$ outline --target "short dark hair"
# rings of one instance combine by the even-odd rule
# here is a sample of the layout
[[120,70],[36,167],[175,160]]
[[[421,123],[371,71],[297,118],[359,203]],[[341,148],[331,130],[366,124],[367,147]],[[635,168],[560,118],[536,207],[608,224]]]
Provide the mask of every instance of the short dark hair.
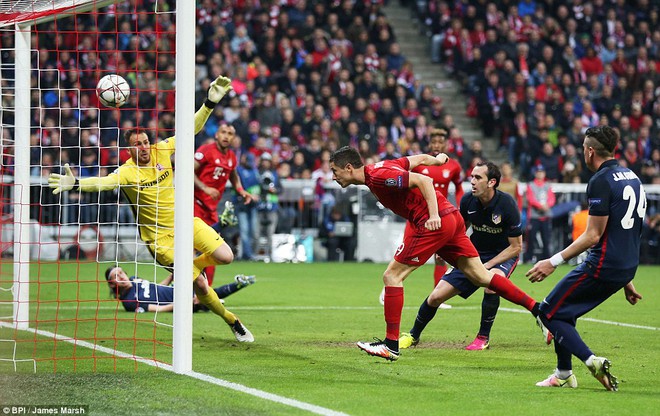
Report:
[[605,158],[613,156],[613,155],[618,143],[619,137],[615,129],[606,125],[588,128],[585,133],[585,141],[591,138],[592,139],[590,147],[594,149],[596,153],[599,157]]
[[111,284],[110,279],[110,275],[113,269],[120,267],[116,264],[107,268],[105,272],[105,279],[109,286],[109,291],[110,295],[114,298],[118,297],[116,282],[113,284]]
[[333,153],[330,157],[330,162],[336,164],[334,165],[342,169],[344,169],[349,163],[355,168],[359,168],[365,165],[364,164],[357,149],[348,146],[344,146]]
[[130,140],[131,136],[135,135],[144,134],[146,134],[150,141],[151,139],[149,135],[145,129],[139,127],[135,127],[130,129],[125,132],[123,137],[126,146],[130,146]]
[[483,166],[487,166],[487,180],[495,179],[496,182],[494,188],[496,189],[499,185],[501,177],[501,172],[498,166],[492,162],[486,161],[476,163],[475,167]]
[[446,139],[447,137],[447,132],[445,129],[441,128],[435,128],[431,130],[430,133],[429,137],[432,138],[436,136],[440,136]]

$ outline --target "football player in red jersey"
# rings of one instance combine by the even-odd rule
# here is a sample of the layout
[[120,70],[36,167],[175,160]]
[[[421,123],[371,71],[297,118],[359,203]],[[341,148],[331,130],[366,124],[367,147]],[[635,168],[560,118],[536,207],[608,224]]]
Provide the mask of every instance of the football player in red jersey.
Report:
[[352,185],[366,185],[381,204],[407,220],[403,240],[383,275],[385,290],[384,314],[387,328],[385,340],[371,343],[358,342],[357,346],[370,355],[393,361],[399,358],[400,323],[404,300],[403,282],[415,269],[424,264],[434,254],[440,255],[451,264],[459,268],[473,284],[491,289],[507,300],[520,305],[538,315],[538,303],[504,276],[493,274],[484,267],[475,248],[466,233],[465,224],[459,211],[440,192],[435,190],[431,178],[411,171],[418,166],[443,165],[450,159],[446,154],[441,153],[434,157],[430,155],[415,155],[365,166],[357,150],[346,146],[334,152],[330,160],[334,180],[343,188]]
[[[438,166],[419,166],[411,171],[423,174],[432,178],[434,188],[447,198],[449,193],[449,186],[452,182],[455,187],[455,199],[457,207],[464,194],[462,183],[462,169],[459,163],[454,159],[449,159],[445,164]],[[429,154],[434,157],[441,153],[445,153],[446,147],[447,130],[437,128],[430,131]],[[434,281],[434,288],[438,284],[447,271],[447,263],[439,256],[435,256]],[[452,307],[449,304],[441,303],[440,309],[448,309]],[[380,295],[380,303],[383,304],[384,300],[384,289]]]
[[[462,169],[459,163],[454,159],[449,159],[446,163],[440,166],[419,166],[412,171],[432,177],[434,188],[447,198],[449,191],[449,184],[453,183],[455,187],[455,199],[457,207],[464,194],[462,183]],[[434,156],[445,152],[447,133],[445,129],[433,129],[430,134],[429,151],[430,155]],[[447,264],[440,256],[435,256],[434,283],[435,287],[447,271]]]
[[[235,135],[234,127],[222,121],[215,135],[215,141],[201,146],[196,150],[194,166],[195,171],[194,180],[194,215],[202,220],[207,224],[212,226],[218,222],[217,206],[222,197],[228,180],[232,183],[235,190],[243,199],[246,204],[252,201],[252,195],[244,190],[236,170],[238,164],[236,154],[229,148]],[[213,282],[215,267],[210,265],[205,271],[210,286]]]

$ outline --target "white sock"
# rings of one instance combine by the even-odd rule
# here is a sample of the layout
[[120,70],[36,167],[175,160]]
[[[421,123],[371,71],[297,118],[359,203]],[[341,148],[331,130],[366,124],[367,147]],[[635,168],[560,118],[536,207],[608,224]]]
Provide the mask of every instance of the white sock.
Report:
[[587,367],[592,368],[593,368],[593,359],[597,357],[596,356],[592,354],[591,356],[587,358],[584,362]]
[[555,376],[563,380],[564,380],[571,376],[572,374],[572,370],[564,370],[556,369],[555,372]]

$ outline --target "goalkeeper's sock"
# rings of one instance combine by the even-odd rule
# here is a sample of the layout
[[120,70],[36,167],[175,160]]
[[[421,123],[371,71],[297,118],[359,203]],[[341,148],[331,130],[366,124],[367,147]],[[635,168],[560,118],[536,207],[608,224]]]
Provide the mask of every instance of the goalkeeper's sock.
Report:
[[213,257],[213,256],[205,253],[200,255],[193,260],[194,266],[202,270],[209,266],[215,266],[219,264]]
[[223,318],[223,319],[227,324],[231,325],[235,323],[237,319],[235,315],[231,312],[227,310],[221,302],[217,294],[213,289],[209,289],[207,295],[197,295],[200,302],[206,306],[213,312]]

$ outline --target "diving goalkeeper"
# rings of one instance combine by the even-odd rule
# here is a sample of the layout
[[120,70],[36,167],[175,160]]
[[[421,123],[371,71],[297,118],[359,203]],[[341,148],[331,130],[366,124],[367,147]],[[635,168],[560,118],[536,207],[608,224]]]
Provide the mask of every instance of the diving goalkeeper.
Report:
[[[173,174],[171,157],[175,150],[176,137],[171,137],[152,145],[146,132],[137,128],[127,131],[124,138],[132,157],[112,173],[106,176],[79,179],[74,177],[67,163],[64,167],[65,175],[51,174],[48,181],[55,195],[65,191],[99,192],[119,188],[131,203],[139,228],[140,236],[158,263],[171,270],[174,262],[174,197]],[[222,317],[230,327],[239,342],[254,342],[254,337],[235,315],[224,307],[215,291],[211,290],[202,271],[205,267],[231,263],[234,257],[231,249],[215,230],[198,218],[194,218],[194,248],[201,254],[193,260],[193,287],[199,301],[216,314]],[[232,87],[230,78],[220,76],[211,83],[205,102],[195,114],[195,135],[201,130],[216,105]]]

